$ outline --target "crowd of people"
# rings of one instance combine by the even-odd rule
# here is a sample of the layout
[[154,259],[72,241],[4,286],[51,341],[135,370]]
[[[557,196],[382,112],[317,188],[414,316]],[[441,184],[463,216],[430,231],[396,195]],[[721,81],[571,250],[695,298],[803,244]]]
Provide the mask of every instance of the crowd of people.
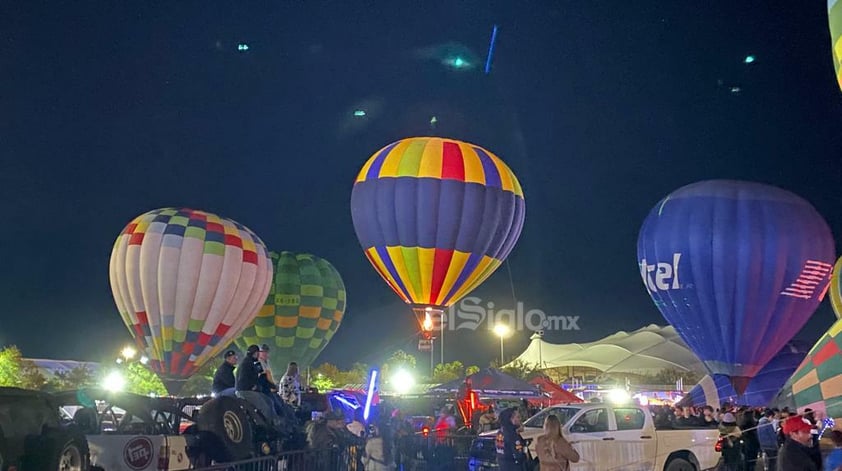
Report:
[[723,471],[754,471],[759,459],[764,459],[767,470],[796,471],[842,471],[842,432],[835,430],[828,433],[836,448],[823,460],[819,442],[822,426],[811,409],[806,409],[802,416],[783,408],[758,409],[744,406],[738,407],[725,404],[717,410],[711,406],[695,407],[651,407],[657,428],[682,428],[715,427],[719,429]]
[[[718,428],[722,455],[721,466],[722,471],[754,471],[759,459],[764,459],[767,470],[842,471],[842,431],[830,431],[829,436],[837,448],[823,460],[818,442],[821,426],[809,408],[803,416],[792,413],[786,409],[758,409],[725,404],[720,408],[654,406],[650,408],[657,428]],[[343,411],[332,410],[307,422],[305,430],[307,448],[318,450],[336,447],[345,450],[362,450],[349,458],[362,469],[378,471],[393,469],[415,453],[412,438],[417,432],[398,409],[392,409],[385,403],[381,403],[376,419],[367,428],[359,409],[349,424]],[[291,362],[279,382],[275,382],[268,360],[269,346],[250,345],[241,361],[234,350],[227,351],[213,379],[212,391],[215,396],[236,396],[253,404],[268,420],[278,424],[291,417],[301,404],[301,388],[297,363]],[[533,411],[529,408],[509,407],[496,413],[491,407],[474,412],[471,427],[475,434],[498,429],[496,444],[498,463],[502,471],[523,469],[532,460],[540,461],[541,469],[564,470],[580,459],[579,454],[563,436],[558,419],[551,414],[544,423],[544,432],[530,448],[537,456],[528,455],[527,445],[519,433],[522,417]],[[441,439],[457,429],[457,420],[450,409],[442,408],[432,424],[431,432]]]

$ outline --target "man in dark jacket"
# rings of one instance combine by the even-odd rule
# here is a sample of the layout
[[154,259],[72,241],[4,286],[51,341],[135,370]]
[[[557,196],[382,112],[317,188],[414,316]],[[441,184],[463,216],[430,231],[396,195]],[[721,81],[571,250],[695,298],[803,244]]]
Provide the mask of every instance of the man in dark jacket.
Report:
[[258,391],[258,378],[259,372],[255,364],[257,360],[257,354],[260,348],[256,345],[252,345],[248,347],[247,352],[237,369],[236,382],[236,391]]
[[280,420],[274,409],[273,405],[269,397],[264,394],[259,390],[258,383],[259,370],[257,364],[257,359],[259,348],[256,344],[248,347],[246,355],[240,363],[237,369],[236,382],[236,393],[237,397],[246,400],[259,410],[262,415],[271,423],[279,426]]
[[212,388],[212,392],[214,396],[235,396],[235,379],[234,370],[238,360],[236,352],[231,349],[225,353],[223,362],[216,371],[213,379]]
[[520,471],[526,469],[527,457],[525,450],[526,443],[523,438],[517,431],[521,424],[519,411],[515,408],[509,408],[502,411],[499,416],[500,428],[497,435],[496,444],[497,463],[501,471]]
[[789,418],[783,423],[782,430],[787,437],[779,452],[777,459],[777,471],[817,471],[820,469],[813,460],[810,448],[812,440],[811,432],[812,427],[799,416],[794,416]]

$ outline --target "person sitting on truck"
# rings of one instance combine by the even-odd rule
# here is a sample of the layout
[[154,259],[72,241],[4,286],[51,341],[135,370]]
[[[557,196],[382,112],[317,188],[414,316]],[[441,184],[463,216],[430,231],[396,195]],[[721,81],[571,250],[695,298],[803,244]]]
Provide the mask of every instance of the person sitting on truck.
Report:
[[525,441],[521,435],[517,431],[521,424],[520,412],[514,407],[510,407],[500,412],[499,418],[500,428],[497,434],[496,441],[496,460],[499,467],[500,471],[522,471],[526,465],[527,457],[525,450]]
[[214,375],[211,389],[214,396],[234,396],[236,391],[235,387],[236,383],[235,378],[234,371],[238,361],[236,352],[232,350],[228,350],[224,356],[224,361],[217,369]]
[[551,414],[546,417],[544,424],[544,433],[536,438],[536,450],[540,465],[541,471],[568,471],[570,467],[570,463],[576,463],[580,460],[580,455],[564,437],[561,432],[561,423],[557,416]]
[[236,380],[236,396],[247,401],[259,410],[264,417],[272,423],[277,425],[279,419],[269,398],[258,389],[258,378],[259,374],[257,364],[257,355],[260,348],[256,345],[252,345],[248,347],[247,352],[237,369]]
[[300,387],[298,366],[296,362],[289,362],[287,370],[281,380],[280,393],[281,399],[287,404],[291,406],[296,407],[300,405]]
[[811,450],[812,440],[811,430],[812,426],[797,415],[788,418],[783,424],[782,429],[787,438],[778,453],[778,458],[777,469],[781,471],[817,471],[820,469],[813,459]]
[[257,362],[259,365],[259,373],[258,382],[260,387],[265,394],[276,394],[278,391],[278,387],[274,381],[268,358],[270,349],[268,344],[263,343],[258,352]]

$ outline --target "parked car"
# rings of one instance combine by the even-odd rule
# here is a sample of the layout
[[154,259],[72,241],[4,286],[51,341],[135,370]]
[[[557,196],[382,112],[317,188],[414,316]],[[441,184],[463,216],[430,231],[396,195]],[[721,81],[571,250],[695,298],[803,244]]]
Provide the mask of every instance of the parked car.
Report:
[[[714,468],[720,457],[715,448],[719,433],[716,428],[656,429],[652,416],[648,409],[633,405],[583,404],[565,404],[547,407],[524,422],[521,435],[528,442],[542,434],[544,421],[551,414],[557,416],[562,424],[562,433],[580,454],[580,462],[571,465],[571,471],[625,470],[678,471],[696,471]],[[496,467],[496,442],[497,430],[479,435],[472,444],[469,465],[470,471],[480,471]]]

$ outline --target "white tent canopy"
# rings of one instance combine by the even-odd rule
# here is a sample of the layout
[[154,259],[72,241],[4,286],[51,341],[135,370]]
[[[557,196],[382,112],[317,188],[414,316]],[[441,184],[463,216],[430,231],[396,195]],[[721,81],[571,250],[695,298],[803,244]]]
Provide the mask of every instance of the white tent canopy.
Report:
[[596,341],[588,343],[554,344],[546,342],[538,335],[533,335],[531,342],[525,351],[514,360],[536,366],[542,369],[573,367],[583,367],[592,368],[607,373],[621,373],[645,375],[654,374],[664,369],[675,369],[679,371],[692,371],[703,375],[707,373],[703,365],[678,335],[672,326],[664,327],[652,324],[632,332],[621,331]]

